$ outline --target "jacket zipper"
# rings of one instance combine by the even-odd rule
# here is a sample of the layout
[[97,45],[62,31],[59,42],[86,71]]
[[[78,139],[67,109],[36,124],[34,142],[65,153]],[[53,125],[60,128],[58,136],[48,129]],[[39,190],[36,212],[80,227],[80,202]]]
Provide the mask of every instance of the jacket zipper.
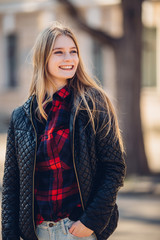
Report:
[[[75,172],[77,182],[79,191],[80,197],[81,202],[83,211],[85,211],[83,200],[81,191],[79,181],[77,172],[76,167],[74,156],[74,135],[75,123],[75,119],[74,117],[73,124],[73,136],[72,134],[73,138],[72,149],[73,160],[73,164]],[[97,240],[98,240],[96,235],[97,234],[93,233],[96,239]]]
[[78,186],[80,197],[81,202],[83,211],[85,210],[83,200],[81,191],[78,177],[76,166],[74,156],[74,135],[75,123],[75,119],[74,117],[73,124],[73,136],[72,149],[73,163],[75,173]]
[[33,96],[30,106],[31,122],[33,127],[36,139],[35,153],[34,157],[34,161],[33,176],[33,182],[32,197],[32,217],[34,229],[35,234],[38,240],[38,237],[36,233],[36,230],[34,218],[34,180],[35,170],[36,160],[37,144],[37,133],[33,122],[32,115],[32,105],[34,98]]

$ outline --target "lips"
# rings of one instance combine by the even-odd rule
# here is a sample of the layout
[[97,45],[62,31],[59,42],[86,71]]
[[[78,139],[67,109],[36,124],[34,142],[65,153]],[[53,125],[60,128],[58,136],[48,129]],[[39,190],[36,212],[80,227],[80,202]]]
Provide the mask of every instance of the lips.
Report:
[[60,69],[65,70],[72,70],[74,66],[75,65],[65,65],[63,66],[59,66]]

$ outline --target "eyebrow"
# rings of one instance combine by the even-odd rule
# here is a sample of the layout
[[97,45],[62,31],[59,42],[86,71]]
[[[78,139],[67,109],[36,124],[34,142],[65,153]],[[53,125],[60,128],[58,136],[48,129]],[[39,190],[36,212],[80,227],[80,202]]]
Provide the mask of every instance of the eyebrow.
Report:
[[[62,47],[58,48],[54,48],[53,51],[56,50],[65,49]],[[78,49],[76,47],[72,47],[69,49]]]

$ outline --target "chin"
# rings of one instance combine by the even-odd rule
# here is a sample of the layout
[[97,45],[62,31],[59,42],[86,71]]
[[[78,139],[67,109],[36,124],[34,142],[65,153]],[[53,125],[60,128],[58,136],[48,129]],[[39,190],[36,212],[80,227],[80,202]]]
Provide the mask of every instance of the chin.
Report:
[[74,74],[70,75],[64,77],[67,79],[69,79],[74,77]]

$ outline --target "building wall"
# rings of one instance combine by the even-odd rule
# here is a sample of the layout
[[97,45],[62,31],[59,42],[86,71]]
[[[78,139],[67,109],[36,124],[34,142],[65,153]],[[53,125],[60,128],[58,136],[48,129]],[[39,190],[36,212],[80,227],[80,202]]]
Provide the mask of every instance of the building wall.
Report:
[[7,36],[11,33],[3,31],[2,36],[2,43],[1,48],[3,49],[2,54],[2,74],[0,78],[1,85],[0,106],[0,112],[3,114],[10,114],[10,113],[14,107],[20,105],[24,100],[27,96],[28,89],[29,87],[29,83],[31,79],[31,64],[29,58],[29,54],[38,31],[36,22],[37,20],[37,13],[32,13],[28,14],[14,14],[15,22],[15,27],[12,33],[16,35],[17,39],[17,43],[16,66],[16,72],[17,82],[16,86],[12,88],[8,86],[8,73],[7,52],[6,46]]
[[[15,107],[20,105],[27,99],[32,74],[31,55],[31,51],[38,32],[46,26],[49,21],[56,20],[69,25],[73,30],[78,38],[82,57],[87,70],[90,75],[93,76],[99,77],[105,89],[107,89],[111,96],[115,94],[114,88],[115,84],[115,79],[114,58],[112,50],[107,47],[101,47],[86,33],[80,30],[74,21],[66,12],[64,6],[55,1],[21,1],[17,2],[13,0],[8,1],[0,0],[0,38],[1,60],[0,90],[0,112],[2,117],[8,118]],[[100,27],[108,31],[112,34],[117,36],[122,34],[121,27],[121,21],[120,6],[94,5],[94,8],[89,0],[87,5],[80,5],[79,8],[86,21],[94,26]],[[8,71],[6,38],[11,33],[17,35],[17,63],[16,76],[17,86],[13,88],[8,87]]]

